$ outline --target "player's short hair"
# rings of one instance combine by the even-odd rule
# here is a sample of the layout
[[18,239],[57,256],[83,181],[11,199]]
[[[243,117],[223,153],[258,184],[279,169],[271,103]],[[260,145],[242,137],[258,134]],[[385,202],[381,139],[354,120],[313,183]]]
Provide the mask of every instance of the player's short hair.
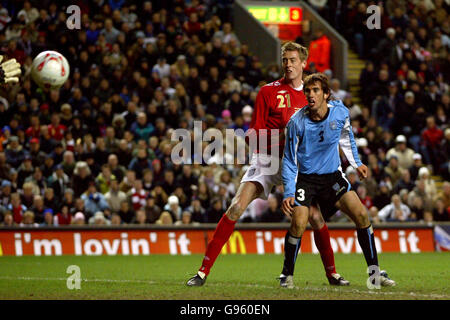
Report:
[[282,55],[287,51],[297,51],[299,55],[301,61],[306,61],[308,57],[308,49],[305,47],[297,43],[293,42],[287,42],[282,46],[281,51],[281,55]]
[[304,88],[311,85],[316,84],[314,83],[319,82],[324,93],[329,94],[328,99],[327,97],[327,102],[331,100],[331,91],[329,85],[328,78],[325,74],[321,73],[313,73],[315,74],[308,75],[304,80]]

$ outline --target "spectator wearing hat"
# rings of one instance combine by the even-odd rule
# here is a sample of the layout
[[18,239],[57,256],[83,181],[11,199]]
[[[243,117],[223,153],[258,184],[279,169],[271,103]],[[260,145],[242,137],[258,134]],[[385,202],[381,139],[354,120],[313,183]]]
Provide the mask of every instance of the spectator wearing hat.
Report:
[[407,147],[407,143],[406,138],[404,135],[398,135],[395,140],[395,147],[388,150],[388,151],[385,156],[389,159],[394,154],[397,158],[399,167],[405,170],[409,169],[413,164],[413,158],[414,152],[412,149]]
[[413,156],[413,162],[412,166],[408,169],[410,173],[411,179],[412,181],[416,181],[417,180],[419,171],[424,165],[422,162],[422,157],[420,153],[414,153]]
[[427,167],[423,167],[419,169],[418,175],[418,179],[419,181],[423,181],[425,186],[425,192],[429,198],[433,199],[437,196],[437,191],[436,186],[434,181],[431,177],[430,172]]
[[85,220],[85,214],[84,216],[83,212],[76,212],[72,220],[72,224],[75,225],[85,225],[86,221]]
[[172,195],[168,197],[167,203],[164,207],[163,210],[168,211],[171,215],[173,219],[173,221],[177,221],[177,220],[181,219],[182,209],[179,205],[179,200],[177,196],[173,195]]
[[227,109],[226,109],[222,111],[220,121],[223,125],[225,129],[232,128],[233,124],[234,124],[233,121],[231,114],[231,112]]
[[105,216],[103,212],[102,211],[98,211],[88,220],[89,225],[110,225],[111,223]]
[[243,128],[244,132],[248,130],[250,126],[251,121],[253,112],[253,108],[249,105],[246,105],[242,110],[243,126]]
[[54,217],[52,209],[46,209],[43,214],[43,221],[38,225],[41,227],[47,227],[56,225],[54,223],[55,217]]

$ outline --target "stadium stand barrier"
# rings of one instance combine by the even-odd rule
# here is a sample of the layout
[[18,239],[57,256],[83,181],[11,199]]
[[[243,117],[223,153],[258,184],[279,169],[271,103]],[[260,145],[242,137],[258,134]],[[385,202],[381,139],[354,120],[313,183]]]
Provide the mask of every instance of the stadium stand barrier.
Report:
[[339,79],[343,88],[347,88],[347,72],[348,50],[348,42],[325,20],[314,10],[307,4],[303,1],[299,1],[300,5],[304,10],[304,19],[310,21],[312,35],[316,28],[320,28],[323,32],[330,40],[332,49],[331,59],[330,64],[333,71],[334,77]]
[[252,52],[257,52],[260,59],[263,64],[268,65],[277,62],[279,63],[281,59],[280,52],[281,44],[280,40],[273,35],[264,25],[250,14],[245,7],[245,3],[250,3],[246,1],[235,0],[234,5],[233,24],[240,27],[234,30],[240,41],[247,44]]

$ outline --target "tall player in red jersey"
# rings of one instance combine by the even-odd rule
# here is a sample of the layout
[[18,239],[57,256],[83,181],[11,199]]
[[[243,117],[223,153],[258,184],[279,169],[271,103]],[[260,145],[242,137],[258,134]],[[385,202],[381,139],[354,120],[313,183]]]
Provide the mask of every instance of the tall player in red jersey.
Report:
[[[256,134],[261,139],[271,140],[266,144],[267,148],[260,145],[252,157],[249,168],[243,177],[237,192],[230,206],[217,225],[213,238],[208,245],[201,267],[195,276],[188,280],[187,286],[202,286],[222,248],[226,243],[234,230],[235,224],[252,201],[257,198],[267,199],[273,186],[282,184],[281,175],[281,158],[283,154],[284,140],[284,128],[295,111],[307,105],[307,101],[303,91],[303,70],[306,65],[308,53],[306,48],[293,42],[289,42],[283,45],[281,52],[284,78],[262,87],[257,96],[254,111],[250,128],[245,135],[250,136]],[[322,259],[328,280],[333,285],[347,285],[350,283],[335,272],[334,255],[331,247],[329,232],[320,212],[316,209],[311,215],[310,222],[314,230],[314,239]],[[292,244],[299,245],[300,239],[291,236],[288,231],[285,240],[285,244]],[[266,167],[268,162],[277,164],[275,174],[271,168]],[[282,273],[280,277],[280,285],[286,288],[285,278]],[[278,136],[277,142],[271,144],[273,134]],[[271,152],[277,148],[277,152]]]

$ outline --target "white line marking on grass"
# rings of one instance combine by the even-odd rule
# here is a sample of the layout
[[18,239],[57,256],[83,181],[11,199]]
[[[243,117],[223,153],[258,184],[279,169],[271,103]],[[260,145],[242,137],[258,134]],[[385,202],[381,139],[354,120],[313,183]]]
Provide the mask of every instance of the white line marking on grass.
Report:
[[[83,282],[100,282],[121,283],[137,283],[156,284],[156,282],[154,281],[138,280],[116,279],[79,279]],[[14,277],[0,276],[0,280],[20,280],[41,281],[67,281],[67,278],[58,278],[30,277]]]
[[[336,288],[302,287],[295,286],[294,288],[289,290],[323,292],[352,293],[362,294],[385,295],[407,295],[419,298],[444,298],[449,299],[450,295],[429,294],[425,294],[412,292],[396,291],[387,292],[385,291],[366,291],[355,289]],[[117,283],[140,283],[156,285],[157,284],[163,284],[155,281],[147,280],[112,279],[81,279],[82,282],[94,282]],[[0,276],[0,280],[14,280],[37,281],[67,281],[67,278],[47,277],[16,277]],[[239,283],[235,284],[223,283],[210,283],[206,286],[222,287],[226,286],[231,287],[248,287],[268,289],[280,289],[279,287],[257,284],[249,284]],[[281,290],[287,290],[289,289],[283,289]]]
[[[296,286],[292,289],[287,289],[281,288],[279,289],[286,290],[308,291],[325,292],[352,293],[363,294],[386,295],[409,295],[415,297],[438,298],[444,298],[449,299],[450,297],[449,295],[429,294],[425,294],[410,292],[395,291],[389,292],[377,290],[378,291],[364,291],[356,289],[344,289],[334,288],[304,287],[300,287]],[[241,283],[235,284],[219,283],[221,284],[209,284],[209,286],[219,286],[217,287],[230,286],[253,287],[257,288],[272,289],[277,288],[271,286],[256,284],[245,284]]]

